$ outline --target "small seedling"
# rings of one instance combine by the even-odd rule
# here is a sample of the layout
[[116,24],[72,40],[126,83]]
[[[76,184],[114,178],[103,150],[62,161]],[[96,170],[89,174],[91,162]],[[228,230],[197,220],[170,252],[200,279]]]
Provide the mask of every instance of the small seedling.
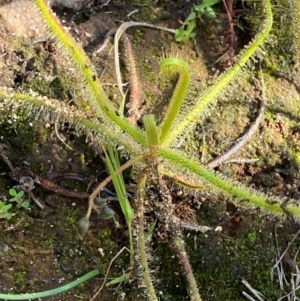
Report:
[[25,199],[24,196],[24,191],[21,191],[17,192],[14,188],[10,188],[12,189],[9,189],[9,194],[13,197],[8,200],[11,202],[16,202],[17,204],[17,208],[28,208],[30,204],[29,205],[29,200]]
[[175,38],[177,42],[186,42],[190,39],[195,37],[197,35],[194,31],[196,27],[196,22],[197,18],[201,21],[203,16],[212,19],[216,18],[216,14],[214,10],[212,8],[213,5],[219,2],[219,0],[203,0],[203,4],[194,5],[191,11],[191,12],[183,24],[180,28],[176,29],[175,34]]
[[6,204],[2,201],[0,201],[0,218],[10,219],[11,218],[11,214],[7,211],[11,208],[12,204]]
[[201,18],[201,16],[205,16],[209,18],[216,18],[216,14],[214,10],[212,8],[213,5],[219,2],[219,0],[203,0],[203,3],[198,5],[194,5],[193,8],[196,13],[197,11],[197,18],[198,16],[200,20]]
[[[177,42],[186,42],[190,39],[195,37],[196,36],[196,32],[195,34],[194,30],[196,26],[196,19],[195,21],[196,16],[195,12],[192,11],[188,18],[180,28],[176,29],[175,34],[175,38]],[[188,22],[187,20],[190,18],[190,19]]]

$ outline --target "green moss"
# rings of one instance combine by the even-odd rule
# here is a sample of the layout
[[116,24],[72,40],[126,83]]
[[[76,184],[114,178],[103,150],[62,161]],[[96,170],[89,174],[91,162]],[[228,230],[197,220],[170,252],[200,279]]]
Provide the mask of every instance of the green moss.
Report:
[[72,229],[76,229],[77,225],[78,222],[81,217],[82,213],[80,209],[76,207],[70,207],[64,206],[65,225],[66,228]]
[[300,150],[296,149],[298,148],[293,148],[292,152],[293,154],[293,156],[297,164],[300,165]]
[[[254,244],[243,237],[239,238],[225,239],[221,242],[217,239],[211,238],[199,244],[199,248],[197,252],[193,251],[190,246],[188,253],[193,264],[196,279],[200,287],[202,298],[205,300],[243,300],[241,293],[245,288],[241,282],[243,278],[249,282],[255,284],[255,287],[262,293],[269,296],[275,291],[271,286],[270,279],[270,269],[271,263],[275,256],[266,245],[262,248],[259,244]],[[271,240],[269,245],[274,243]]]
[[[187,246],[187,250],[200,291],[202,299],[207,301],[214,300],[220,300],[243,301],[244,299],[241,295],[241,291],[246,291],[246,287],[241,283],[242,279],[246,279],[251,284],[259,291],[270,299],[275,296],[279,296],[279,289],[272,286],[270,280],[270,270],[276,254],[272,237],[266,239],[265,234],[253,232],[248,234],[244,233],[237,237],[225,238],[212,235],[192,234],[190,238],[186,238]],[[155,278],[159,279],[159,288],[163,293],[164,298],[174,301],[181,301],[186,300],[187,294],[185,280],[181,275],[175,255],[166,245],[160,245],[156,250],[156,255],[159,259],[157,263],[160,269],[159,273],[155,274]]]
[[14,283],[14,291],[16,292],[20,292],[24,290],[26,288],[27,272],[23,270],[15,270],[12,275]]
[[100,242],[101,246],[106,254],[107,254],[113,250],[117,246],[115,241],[112,240],[111,231],[109,228],[103,228],[105,229],[100,229],[98,232],[98,238]]
[[70,80],[68,76],[64,75],[59,75],[54,78],[54,79],[50,81],[46,81],[44,77],[45,76],[38,76],[32,79],[28,82],[23,85],[23,88],[25,91],[32,90],[40,94],[40,95],[61,100],[66,100],[71,98],[71,96],[69,90],[70,84]]
[[295,61],[296,48],[295,41],[295,36],[299,33],[295,32],[295,21],[292,16],[291,11],[293,11],[293,1],[279,0],[274,8],[274,24],[272,32],[272,36],[266,46],[266,50],[268,51],[268,56],[264,56],[264,62],[265,66],[269,69],[270,74],[275,74],[278,72],[291,72],[294,67]]
[[176,257],[172,249],[168,245],[164,244],[160,244],[155,251],[155,259],[153,262],[153,266],[149,266],[152,268],[159,267],[159,272],[154,274],[154,278],[159,285],[159,290],[163,293],[162,296],[165,300],[180,301],[184,300],[187,295],[186,286],[187,288],[186,282],[181,272],[178,268],[178,262]]

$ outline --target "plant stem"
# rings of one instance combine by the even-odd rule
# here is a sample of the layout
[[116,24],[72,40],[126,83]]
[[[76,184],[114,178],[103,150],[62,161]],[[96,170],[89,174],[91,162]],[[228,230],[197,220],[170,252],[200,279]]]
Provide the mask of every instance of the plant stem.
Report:
[[[98,193],[112,180],[112,176],[110,174],[105,180],[101,182],[91,194],[89,197],[89,205],[88,210],[86,214],[86,218],[89,219],[90,216],[93,208],[95,208],[95,206],[94,201],[97,196]],[[116,175],[123,172],[125,170],[135,163],[139,161],[143,158],[144,155],[140,155],[128,161],[124,164],[118,169],[115,172]]]
[[178,72],[179,74],[179,78],[174,91],[164,118],[160,126],[161,130],[160,140],[160,144],[163,144],[167,137],[172,136],[172,132],[171,134],[170,131],[176,118],[178,114],[185,96],[186,91],[188,87],[190,81],[190,77],[186,63],[181,59],[171,57],[163,60],[160,64],[161,73],[165,71],[165,70],[170,71],[173,73]]
[[48,118],[50,116],[58,122],[63,122],[67,120],[79,128],[79,130],[86,129],[90,133],[96,133],[96,135],[101,137],[106,136],[112,141],[124,146],[130,153],[135,154],[138,152],[138,143],[142,145],[146,145],[146,137],[140,131],[136,141],[131,139],[121,130],[119,126],[106,117],[105,122],[101,123],[97,120],[89,120],[89,117],[81,110],[75,110],[74,108],[54,99],[49,99],[39,96],[33,96],[17,93],[10,93],[9,91],[1,90],[0,93],[0,99],[4,99],[4,106],[12,106],[16,109],[25,107],[29,115],[34,114],[38,116],[42,114]]
[[138,231],[137,246],[139,254],[142,271],[143,276],[147,290],[148,297],[150,301],[158,301],[150,274],[147,257],[146,249],[145,245],[144,226],[144,210],[145,192],[145,188],[147,176],[147,172],[145,170],[142,174],[138,184],[138,191],[139,195],[138,204],[137,221],[138,225],[137,230]]
[[142,26],[151,28],[156,29],[167,31],[172,33],[175,34],[175,30],[159,26],[157,26],[143,22],[139,22],[129,21],[130,22],[125,22],[121,24],[119,28],[117,29],[114,40],[114,52],[115,66],[117,82],[119,90],[121,95],[123,95],[122,82],[120,70],[119,51],[119,41],[123,33],[124,32],[129,28],[133,26]]
[[[295,205],[291,199],[283,208],[281,204],[275,200],[249,188],[245,188],[242,184],[238,184],[220,175],[192,160],[187,158],[183,154],[165,149],[158,149],[156,153],[157,155],[169,160],[176,165],[180,167],[180,171],[184,168],[197,175],[215,188],[233,197],[233,202],[237,205],[244,205],[244,207],[253,208],[259,207],[262,209],[267,210],[276,215],[289,214],[295,218],[300,219],[300,208],[295,201]],[[191,179],[194,176],[190,175]]]
[[300,1],[296,0],[292,0],[291,3],[291,8],[292,16],[294,24],[293,26],[294,26],[295,41],[296,63],[296,64],[299,69],[300,63]]
[[46,22],[59,43],[66,51],[69,57],[73,58],[75,65],[80,71],[82,75],[88,91],[91,95],[87,97],[86,103],[80,104],[80,107],[84,112],[89,113],[89,107],[92,106],[94,111],[98,117],[107,117],[130,135],[141,144],[145,143],[145,138],[142,133],[127,120],[121,117],[116,114],[117,109],[112,104],[108,98],[97,75],[97,73],[88,57],[80,45],[76,43],[73,37],[65,31],[59,21],[54,15],[45,0],[34,0],[41,13],[43,18]]
[[83,283],[96,276],[100,274],[100,270],[96,269],[92,271],[79,278],[74,281],[60,287],[46,291],[41,292],[33,293],[15,294],[17,295],[9,294],[4,294],[0,293],[0,299],[7,300],[31,300],[39,298],[47,297],[55,295],[69,290]]
[[158,146],[159,142],[158,136],[158,132],[154,115],[152,114],[148,114],[143,117],[143,119],[144,127],[146,132],[147,142],[148,145],[151,146]]
[[137,121],[138,120],[140,116],[139,112],[140,104],[140,90],[138,84],[138,77],[137,73],[135,60],[133,54],[132,48],[128,37],[125,33],[124,36],[124,41],[128,58],[128,63],[130,78],[130,100],[128,106],[128,110],[129,118],[132,122],[132,123],[136,125]]
[[176,251],[176,254],[184,270],[185,275],[189,286],[189,290],[188,290],[191,300],[192,301],[202,301],[201,297],[199,293],[197,284],[187,255],[185,249],[183,240],[179,237],[175,237],[173,240],[173,244]]
[[127,195],[126,188],[122,173],[116,174],[115,170],[119,169],[120,167],[119,155],[117,151],[114,151],[111,145],[108,146],[108,154],[103,145],[103,148],[105,154],[110,175],[112,176],[112,180],[116,191],[120,206],[125,217],[128,229],[130,242],[130,267],[133,268],[134,264],[134,249],[133,242],[132,227],[132,223],[134,219],[134,213],[130,203],[126,195]]
[[[59,20],[53,13],[47,1],[43,0],[35,0],[35,2],[40,11],[43,18],[46,21],[52,32],[55,36],[60,44],[68,54],[75,62],[77,66],[82,73],[87,84],[86,86],[90,88],[95,97],[89,99],[89,103],[93,103],[94,108],[97,113],[97,117],[103,115],[101,110],[105,109],[111,111],[115,110],[114,109],[106,94],[103,89],[99,79],[95,77],[97,73],[92,66],[93,66],[90,60],[82,48],[74,39],[69,33],[64,30]],[[97,100],[95,103],[93,99]]]
[[225,161],[235,153],[241,149],[245,144],[253,135],[258,128],[264,113],[264,109],[265,105],[264,103],[264,99],[262,98],[261,102],[261,106],[259,112],[259,113],[255,121],[250,127],[246,133],[241,137],[238,140],[235,144],[228,149],[225,153],[208,163],[207,166],[210,168],[214,168],[221,164]]

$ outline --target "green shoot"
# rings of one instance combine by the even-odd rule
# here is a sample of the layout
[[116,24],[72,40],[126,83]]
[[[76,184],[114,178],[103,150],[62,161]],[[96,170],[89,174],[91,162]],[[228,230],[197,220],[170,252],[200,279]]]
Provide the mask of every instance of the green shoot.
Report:
[[188,87],[190,81],[190,77],[186,63],[182,59],[174,58],[166,58],[161,62],[160,67],[162,73],[168,71],[172,73],[179,73],[179,78],[172,96],[171,100],[164,118],[160,126],[161,127],[160,144],[163,144],[167,137],[172,136],[172,133],[170,133],[174,124],[175,119],[180,111],[182,102],[184,101],[185,94]]
[[205,16],[209,18],[216,18],[216,14],[212,8],[212,6],[219,2],[219,0],[203,0],[203,3],[198,5],[194,5],[193,8],[196,13],[197,11],[197,15],[200,20],[201,20],[201,16]]
[[8,294],[0,293],[0,299],[7,300],[31,300],[45,297],[49,297],[58,294],[62,293],[71,289],[79,285],[100,274],[100,271],[97,269],[95,269],[81,277],[80,277],[73,281],[67,284],[57,288],[46,291],[33,293],[19,294],[13,295],[15,294]]
[[186,42],[192,38],[195,38],[196,36],[196,32],[195,34],[194,30],[196,27],[196,20],[190,20],[186,25],[182,26],[175,31],[175,40],[178,42]]
[[196,35],[195,31],[197,18],[201,21],[203,16],[204,16],[211,19],[216,18],[216,14],[214,10],[212,8],[213,5],[219,2],[219,0],[203,0],[203,4],[194,5],[191,11],[191,12],[183,24],[180,28],[176,29],[175,34],[175,40],[178,42],[186,42],[190,40],[191,39],[196,37]]
[[117,284],[118,284],[125,281],[129,278],[129,276],[127,273],[122,275],[118,277],[117,277],[110,281],[106,284],[107,287]]
[[115,171],[120,168],[120,163],[119,159],[118,152],[113,150],[111,144],[107,149],[108,153],[104,149],[107,162],[110,175],[111,175],[112,179],[116,192],[122,211],[126,220],[126,223],[128,228],[130,244],[130,266],[133,266],[134,260],[134,250],[133,239],[132,226],[132,222],[134,218],[134,212],[126,195],[126,188],[122,173],[116,174]]
[[11,214],[7,211],[12,207],[12,204],[6,204],[2,201],[0,201],[0,219],[5,218],[5,219],[9,219],[11,218]]
[[145,236],[146,241],[150,238],[154,230],[157,223],[157,220],[155,220],[150,226],[148,230],[147,231],[146,235]]
[[25,199],[24,198],[24,191],[21,191],[17,192],[14,188],[10,188],[12,189],[9,189],[9,194],[13,197],[8,200],[11,202],[16,202],[17,204],[17,208],[28,208],[30,205],[29,200]]
[[148,114],[143,117],[143,120],[147,138],[147,142],[149,146],[156,146],[159,144],[158,133],[156,124],[155,120],[155,116],[152,114]]

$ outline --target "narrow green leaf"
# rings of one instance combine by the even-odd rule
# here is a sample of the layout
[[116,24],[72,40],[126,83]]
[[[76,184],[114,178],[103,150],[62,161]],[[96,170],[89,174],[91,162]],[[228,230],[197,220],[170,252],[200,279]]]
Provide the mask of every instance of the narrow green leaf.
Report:
[[123,274],[123,275],[116,278],[115,278],[106,284],[107,287],[112,285],[120,283],[125,281],[129,278],[130,274]]
[[157,220],[155,220],[151,225],[148,230],[145,236],[145,239],[148,240],[148,239],[152,234],[157,223]]
[[146,132],[147,142],[148,146],[155,146],[159,145],[158,132],[157,126],[156,125],[155,118],[153,114],[147,114],[149,115],[145,115],[143,118],[144,127]]
[[73,281],[69,283],[59,287],[47,291],[37,292],[22,294],[8,294],[0,293],[0,299],[9,300],[31,300],[46,297],[51,297],[54,295],[62,293],[71,289],[83,283],[96,276],[100,274],[100,271],[97,269],[95,269],[81,277],[80,277]]
[[171,100],[164,118],[160,126],[161,131],[159,139],[159,143],[163,144],[168,137],[172,135],[173,125],[185,96],[186,91],[188,87],[190,81],[190,77],[186,63],[182,59],[171,57],[163,60],[160,65],[161,72],[169,71],[173,73],[179,73],[179,79],[177,83],[176,87],[173,93]]
[[129,201],[125,196],[126,190],[124,182],[122,182],[116,173],[111,160],[105,149],[104,149],[107,162],[109,170],[117,195],[122,211],[125,217],[127,223],[131,223],[133,221],[134,217],[134,213]]

